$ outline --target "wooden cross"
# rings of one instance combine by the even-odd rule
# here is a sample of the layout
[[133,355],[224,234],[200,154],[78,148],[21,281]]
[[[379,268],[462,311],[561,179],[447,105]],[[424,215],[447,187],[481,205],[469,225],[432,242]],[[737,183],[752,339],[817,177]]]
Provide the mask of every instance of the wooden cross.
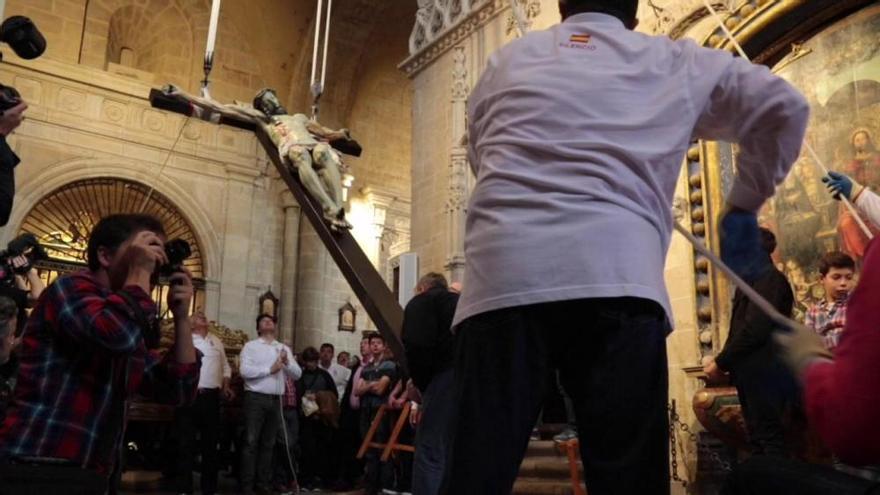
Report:
[[[222,116],[218,124],[253,131],[282,178],[300,205],[302,210],[359,300],[393,352],[396,360],[405,368],[405,353],[399,337],[402,325],[403,311],[392,292],[349,231],[335,231],[325,222],[320,204],[309,194],[280,157],[276,146],[262,128],[254,123]],[[150,94],[150,102],[153,107],[189,116],[193,115],[194,107],[188,103],[167,95],[159,90],[153,89]],[[361,152],[360,146],[354,141],[330,142],[338,151],[358,157]]]

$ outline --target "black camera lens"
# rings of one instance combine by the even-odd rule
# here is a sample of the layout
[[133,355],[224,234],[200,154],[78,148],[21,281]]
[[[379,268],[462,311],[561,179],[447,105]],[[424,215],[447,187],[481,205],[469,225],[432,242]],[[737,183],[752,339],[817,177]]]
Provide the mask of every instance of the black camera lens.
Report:
[[168,259],[168,263],[160,268],[160,273],[165,276],[169,276],[176,272],[181,270],[183,263],[192,253],[191,247],[188,242],[182,239],[174,239],[165,243],[165,254]]
[[28,18],[23,16],[11,16],[0,25],[0,39],[10,45],[16,55],[24,59],[34,59],[42,55],[46,49],[46,40],[37,28],[35,24]]

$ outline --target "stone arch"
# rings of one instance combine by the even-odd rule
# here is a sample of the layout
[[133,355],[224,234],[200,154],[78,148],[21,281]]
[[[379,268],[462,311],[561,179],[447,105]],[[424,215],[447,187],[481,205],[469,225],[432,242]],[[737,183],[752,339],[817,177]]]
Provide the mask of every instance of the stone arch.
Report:
[[204,267],[201,244],[187,216],[165,196],[142,183],[116,177],[103,177],[78,180],[64,185],[45,196],[26,214],[18,232],[35,234],[51,258],[69,262],[78,263],[87,262],[87,243],[90,233],[101,219],[112,214],[143,212],[160,220],[168,239],[181,239],[189,245],[191,253],[182,261],[195,279],[204,279]]
[[145,164],[132,161],[111,159],[77,158],[49,166],[40,174],[17,191],[14,205],[10,220],[2,235],[3,244],[9,241],[21,227],[27,215],[39,201],[52,192],[66,185],[80,180],[112,177],[150,185],[155,184],[155,189],[176,206],[187,217],[201,248],[202,252],[205,280],[218,280],[221,273],[221,241],[206,212],[194,199],[191,194],[167,176],[154,177],[154,168]]
[[81,63],[105,70],[108,63],[119,63],[121,49],[125,47],[134,51],[134,67],[157,75],[187,87],[192,73],[191,69],[195,44],[192,26],[204,15],[207,23],[207,7],[204,1],[186,3],[181,0],[149,0],[137,2],[133,0],[94,0],[89,4],[86,14],[86,23],[82,50]]

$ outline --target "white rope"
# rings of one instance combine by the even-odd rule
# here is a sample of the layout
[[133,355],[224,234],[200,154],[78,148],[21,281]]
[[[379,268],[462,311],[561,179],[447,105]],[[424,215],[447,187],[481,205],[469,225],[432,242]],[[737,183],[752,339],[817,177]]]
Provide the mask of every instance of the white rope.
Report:
[[327,65],[328,51],[330,37],[331,15],[333,0],[328,0],[328,3],[326,15],[326,21],[323,38],[323,59],[322,64],[321,79],[320,83],[322,93],[325,86]]
[[191,117],[187,117],[181,127],[179,132],[168,153],[162,165],[158,170],[153,179],[153,183],[150,187],[138,212],[143,214],[155,190],[155,186],[167,165],[177,146],[182,136],[184,131],[191,119]]
[[741,57],[746,60],[750,60],[748,56],[745,53],[741,46],[735,39],[717,12],[712,6],[709,0],[702,0],[705,6],[713,17],[716,22],[721,28],[727,36]]
[[[747,56],[739,43],[727,28],[718,14],[712,7],[708,0],[703,0],[704,4],[713,16],[715,20],[724,32],[729,40],[743,59],[750,61],[749,57]],[[873,239],[873,234],[861,217],[861,216],[848,198],[841,194],[840,199],[852,215],[856,222],[868,239]],[[814,163],[819,167],[823,176],[828,175],[829,171],[808,141],[805,139],[803,144],[806,149],[813,159]]]
[[[847,197],[839,193],[839,197],[862,231],[868,239],[873,239],[874,235],[852,203]],[[823,176],[828,175],[829,171],[822,162],[818,155],[808,141],[804,140],[804,146],[822,172]]]
[[321,23],[323,8],[323,0],[317,0],[317,10],[315,24],[315,32],[313,50],[313,56],[310,80],[310,85],[314,84],[316,80],[317,67],[320,37],[321,35]]
[[794,329],[803,326],[782,314],[769,302],[743,280],[716,255],[691,233],[677,221],[674,224],[674,229],[684,236],[694,247],[699,253],[705,257],[728,277],[738,289],[742,291],[745,296],[769,316],[773,322],[782,327]]

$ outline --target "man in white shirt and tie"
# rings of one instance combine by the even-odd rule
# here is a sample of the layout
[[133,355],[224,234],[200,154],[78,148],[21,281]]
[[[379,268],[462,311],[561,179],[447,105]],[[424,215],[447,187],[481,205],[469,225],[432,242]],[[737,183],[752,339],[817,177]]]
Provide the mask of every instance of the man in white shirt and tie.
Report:
[[756,213],[786,175],[799,154],[810,110],[801,93],[766,69],[722,51],[702,48],[691,41],[636,33],[638,0],[559,0],[562,23],[511,42],[493,54],[468,100],[469,162],[477,178],[468,209],[465,238],[466,272],[454,322],[459,340],[455,367],[457,424],[443,492],[457,495],[510,493],[545,395],[547,373],[557,369],[575,408],[587,488],[591,495],[669,493],[666,336],[673,320],[664,280],[664,265],[673,225],[671,206],[686,151],[694,139],[724,140],[739,143],[738,168],[721,222],[722,256],[748,282],[770,267],[751,263],[762,259]]
[[285,390],[284,372],[297,381],[303,373],[288,346],[276,340],[276,323],[273,316],[261,313],[256,322],[260,337],[247,343],[242,350],[240,356],[240,372],[245,384],[244,411],[246,432],[242,450],[240,479],[244,493],[253,493],[254,488],[262,492],[271,492],[272,456],[277,433],[282,424],[281,407],[281,400]]
[[202,363],[197,396],[193,405],[180,407],[175,410],[175,423],[179,444],[177,463],[177,493],[193,493],[193,482],[192,475],[194,460],[196,430],[200,434],[201,472],[200,485],[202,493],[208,495],[216,493],[217,489],[218,459],[218,445],[220,429],[220,398],[230,400],[233,395],[230,385],[231,371],[222,341],[216,335],[209,333],[207,318],[203,312],[197,311],[191,318],[193,344],[202,354]]

